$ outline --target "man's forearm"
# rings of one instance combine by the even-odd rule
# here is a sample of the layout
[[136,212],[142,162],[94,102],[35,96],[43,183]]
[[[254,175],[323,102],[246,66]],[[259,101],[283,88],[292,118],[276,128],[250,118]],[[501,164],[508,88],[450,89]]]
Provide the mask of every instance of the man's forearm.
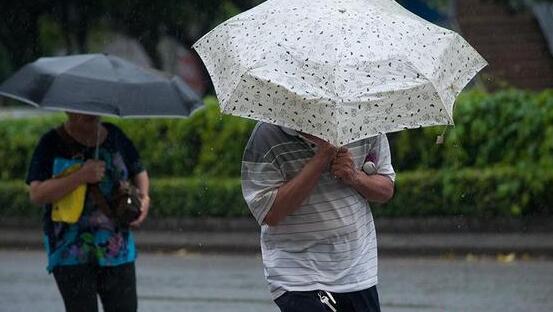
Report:
[[296,177],[282,185],[278,190],[276,198],[264,221],[270,226],[276,225],[293,212],[298,209],[311,193],[317,184],[322,173],[325,171],[329,161],[328,156],[321,153],[314,156],[304,167]]
[[393,197],[394,191],[394,186],[392,181],[388,177],[381,175],[376,174],[374,175],[368,175],[358,169],[356,172],[356,177],[353,184],[351,186],[358,192],[366,199],[371,202],[384,203],[388,201]]

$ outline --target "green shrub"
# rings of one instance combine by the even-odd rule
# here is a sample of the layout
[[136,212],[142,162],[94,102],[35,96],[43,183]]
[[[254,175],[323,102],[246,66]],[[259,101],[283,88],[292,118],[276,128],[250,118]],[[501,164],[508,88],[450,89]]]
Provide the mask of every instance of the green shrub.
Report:
[[21,181],[0,181],[0,218],[5,217],[28,217],[32,219],[38,219],[41,215],[40,209],[30,203],[26,185]]
[[[240,180],[235,178],[229,179],[169,178],[165,179],[152,179],[150,194],[153,201],[150,216],[154,218],[158,217],[200,217],[204,216],[221,217],[232,217],[248,215],[249,213],[244,202],[241,191]],[[28,189],[22,181],[0,181],[0,217],[28,217],[32,219],[37,219],[41,217],[41,208],[31,204],[28,198]]]
[[397,170],[401,171],[417,169],[460,168],[468,167],[483,168],[496,165],[513,166],[526,166],[523,164],[532,164],[553,168],[553,90],[548,90],[538,93],[515,90],[507,90],[491,94],[475,91],[462,93],[457,102],[454,114],[455,127],[448,128],[444,145],[435,145],[436,138],[444,127],[435,127],[401,132],[393,136],[393,160]]
[[524,171],[511,167],[495,167],[486,169],[436,170],[405,172],[398,175],[395,196],[391,202],[374,210],[375,215],[384,216],[435,216],[460,215],[476,217],[497,216],[508,216],[515,217],[535,215],[544,215],[553,213],[552,204],[553,196],[550,191],[553,181],[553,172],[540,172],[531,169]]
[[154,202],[151,212],[153,217],[201,217],[205,216],[220,217],[232,217],[248,215],[249,213],[244,201],[241,190],[240,180],[235,178],[231,179],[200,179],[196,178],[184,179],[176,179],[167,179],[155,180],[152,184],[151,196]]
[[33,150],[42,134],[55,125],[60,124],[63,120],[63,116],[57,114],[46,118],[34,118],[30,120],[24,119],[10,119],[0,120],[0,136],[1,140],[0,147],[0,178],[5,180],[8,179],[24,179]]
[[[513,90],[489,94],[478,91],[472,91],[461,94],[456,104],[455,115],[456,126],[448,129],[444,146],[435,144],[436,137],[444,127],[436,127],[405,131],[391,135],[393,163],[398,172],[424,169],[459,168],[471,167],[480,168],[499,165],[521,167],[537,165],[543,168],[553,168],[553,90],[537,93]],[[153,177],[179,177],[195,175],[205,177],[228,177],[239,176],[241,156],[255,122],[250,120],[223,115],[219,111],[215,97],[208,97],[205,101],[207,106],[186,119],[155,119],[137,120],[112,118],[108,120],[120,126],[135,143],[147,168]],[[62,122],[65,118],[61,114],[27,119],[0,119],[0,136],[2,143],[0,150],[0,179],[19,179],[24,177],[32,152],[41,134]]]
[[127,119],[109,119],[109,121],[119,125],[134,142],[150,174],[155,177],[179,177],[195,175],[207,177],[211,176],[226,177],[240,175],[240,165],[242,153],[250,133],[255,124],[253,121],[221,114],[216,99],[208,96],[205,100],[205,107],[186,119],[150,119],[143,121]]
[[[531,170],[521,171],[511,167],[497,167],[483,170],[478,169],[417,171],[400,173],[397,179],[395,197],[387,205],[374,205],[372,213],[376,216],[400,216],[404,217],[462,215],[470,217],[505,216],[513,217],[552,214],[553,192],[553,172],[537,173]],[[214,178],[205,179],[195,178],[168,178],[164,179],[153,179],[151,185],[151,195],[153,202],[151,218],[176,217],[228,217],[247,216],[249,213],[242,196],[239,178],[218,179]],[[25,185],[21,182],[1,181],[0,186],[0,217],[23,216],[37,219],[40,215],[40,209],[29,203]]]
[[[196,112],[187,119],[129,119],[107,118],[105,120],[120,126],[135,144],[143,160],[151,175],[155,177],[188,176],[195,174],[205,176],[239,176],[242,153],[250,133],[255,123],[245,119],[223,115],[219,111],[215,97],[205,98],[206,107]],[[65,119],[64,114],[50,114],[45,116],[25,119],[8,119],[0,120],[0,136],[2,143],[0,150],[0,179],[23,179],[33,151],[41,135],[49,129],[62,123]]]

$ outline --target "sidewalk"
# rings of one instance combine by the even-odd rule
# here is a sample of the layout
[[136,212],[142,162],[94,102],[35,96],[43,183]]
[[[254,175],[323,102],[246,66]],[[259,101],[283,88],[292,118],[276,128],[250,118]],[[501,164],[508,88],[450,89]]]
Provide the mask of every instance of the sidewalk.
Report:
[[[462,256],[470,253],[477,254],[495,255],[501,253],[527,254],[533,256],[553,256],[553,233],[405,233],[394,234],[385,232],[377,234],[380,254],[395,256],[430,256],[449,255]],[[139,251],[168,251],[234,253],[260,253],[258,233],[252,231],[242,232],[192,232],[149,230],[134,231]],[[0,248],[7,248],[30,249],[42,248],[42,234],[39,228],[16,229],[12,228],[2,228],[0,232]]]

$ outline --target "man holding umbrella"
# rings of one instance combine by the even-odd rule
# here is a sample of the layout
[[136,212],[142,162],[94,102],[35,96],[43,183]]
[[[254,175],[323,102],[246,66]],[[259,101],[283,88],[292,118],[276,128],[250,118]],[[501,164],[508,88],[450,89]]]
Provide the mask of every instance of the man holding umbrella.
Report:
[[[242,180],[244,196],[253,214],[261,225],[261,242],[266,275],[273,298],[282,311],[364,311],[380,311],[377,290],[377,258],[375,229],[370,208],[367,201],[386,202],[393,196],[393,183],[395,174],[391,164],[388,143],[385,135],[370,138],[338,148],[319,138],[274,125],[260,123],[253,132],[244,154],[242,169]],[[364,166],[369,172],[362,171]]]
[[245,151],[242,166],[243,193],[250,210],[261,226],[261,246],[266,278],[273,297],[282,311],[378,311],[376,241],[373,219],[368,201],[384,202],[392,198],[394,176],[386,133],[421,127],[452,124],[454,103],[458,94],[487,62],[458,34],[430,23],[411,13],[392,0],[318,0],[269,0],[222,23],[199,40],[194,46],[210,73],[223,112],[261,121],[252,134]]

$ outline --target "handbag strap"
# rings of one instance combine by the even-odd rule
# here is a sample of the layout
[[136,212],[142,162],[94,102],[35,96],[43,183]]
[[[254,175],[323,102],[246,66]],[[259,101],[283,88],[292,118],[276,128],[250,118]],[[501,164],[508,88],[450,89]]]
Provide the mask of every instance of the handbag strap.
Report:
[[112,214],[112,210],[111,210],[105,197],[102,193],[101,191],[98,183],[94,183],[96,184],[89,184],[89,193],[93,201],[96,205],[102,212],[105,215],[110,218],[113,217]]
[[[111,217],[112,213],[107,201],[105,197],[101,192],[98,182],[93,184],[88,184],[89,194],[95,204],[107,217]],[[56,128],[56,131],[59,135],[63,141],[63,142],[67,144],[67,149],[71,158],[81,153],[81,149],[78,142],[72,137],[68,134],[63,124]]]

